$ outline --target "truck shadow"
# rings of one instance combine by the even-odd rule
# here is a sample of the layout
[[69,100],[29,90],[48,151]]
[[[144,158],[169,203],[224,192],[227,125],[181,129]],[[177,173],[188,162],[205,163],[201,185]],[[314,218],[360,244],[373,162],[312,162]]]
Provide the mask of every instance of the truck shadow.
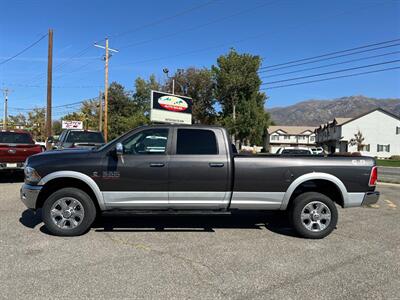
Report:
[[[275,233],[287,236],[298,237],[298,236],[290,225],[287,215],[283,212],[267,212],[263,213],[243,213],[211,215],[204,215],[182,214],[176,215],[152,214],[106,213],[97,218],[91,229],[98,233],[105,232],[184,232],[213,233],[219,229],[235,229],[258,230],[268,230]],[[19,220],[22,225],[32,229],[42,223],[41,214],[41,209],[35,213],[27,208],[21,215]],[[39,230],[46,234],[50,234],[43,224]]]
[[36,213],[31,210],[27,209],[24,211],[23,211],[19,220],[20,223],[26,227],[33,229],[34,228],[39,224],[42,222],[41,214],[41,210],[38,210]]
[[10,183],[23,182],[24,180],[24,174],[23,170],[10,171],[6,171],[2,170],[1,172],[0,170],[0,183]]
[[198,232],[211,233],[218,229],[237,229],[260,230],[268,230],[283,235],[297,237],[295,231],[290,227],[287,215],[282,212],[267,212],[263,213],[243,213],[212,215],[198,215],[194,214],[188,215],[183,214],[175,215],[162,215],[146,214],[140,215],[118,214],[104,214],[98,219],[92,227],[97,232]]

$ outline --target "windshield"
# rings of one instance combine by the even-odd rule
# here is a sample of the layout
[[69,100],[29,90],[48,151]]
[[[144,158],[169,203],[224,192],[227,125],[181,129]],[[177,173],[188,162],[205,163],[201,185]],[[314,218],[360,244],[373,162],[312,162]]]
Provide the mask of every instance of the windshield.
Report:
[[104,143],[104,139],[102,134],[99,132],[79,131],[71,131],[69,134],[66,142],[71,143]]
[[33,144],[33,141],[31,137],[28,133],[16,132],[0,132],[0,143],[5,144]]

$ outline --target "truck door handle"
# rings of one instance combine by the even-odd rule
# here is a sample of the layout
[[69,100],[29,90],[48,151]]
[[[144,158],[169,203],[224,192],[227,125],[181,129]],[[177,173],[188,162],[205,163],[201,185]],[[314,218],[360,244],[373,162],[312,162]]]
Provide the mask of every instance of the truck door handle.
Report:
[[209,163],[209,167],[220,168],[224,166],[224,163]]
[[166,165],[163,163],[150,163],[150,167],[163,167]]

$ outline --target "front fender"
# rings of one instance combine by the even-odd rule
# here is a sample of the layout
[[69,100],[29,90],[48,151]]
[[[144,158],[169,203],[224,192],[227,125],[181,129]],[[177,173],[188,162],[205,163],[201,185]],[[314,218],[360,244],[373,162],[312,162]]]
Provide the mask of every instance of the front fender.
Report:
[[72,171],[58,171],[49,174],[42,178],[38,184],[39,185],[43,186],[44,185],[48,182],[55,179],[60,178],[72,178],[77,179],[83,182],[89,186],[93,192],[96,198],[98,203],[101,210],[106,210],[106,207],[104,201],[103,196],[96,182],[91,178],[87,175],[80,172]]

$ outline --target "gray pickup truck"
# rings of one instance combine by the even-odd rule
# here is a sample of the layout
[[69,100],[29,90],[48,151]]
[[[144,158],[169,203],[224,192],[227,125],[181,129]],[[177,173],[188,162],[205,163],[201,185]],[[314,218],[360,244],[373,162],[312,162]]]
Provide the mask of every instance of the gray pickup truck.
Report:
[[140,211],[193,212],[212,213],[248,210],[288,210],[294,228],[300,236],[308,238],[324,238],[335,228],[338,220],[338,213],[335,203],[344,208],[376,203],[380,193],[375,191],[377,172],[374,159],[369,157],[276,156],[272,155],[245,156],[234,153],[229,137],[225,129],[211,126],[154,125],[135,129],[112,141],[98,149],[51,151],[32,156],[26,161],[25,182],[21,189],[21,198],[27,207],[34,210],[41,208],[43,221],[52,234],[66,236],[80,235],[88,231],[96,216],[103,211],[118,210]]

